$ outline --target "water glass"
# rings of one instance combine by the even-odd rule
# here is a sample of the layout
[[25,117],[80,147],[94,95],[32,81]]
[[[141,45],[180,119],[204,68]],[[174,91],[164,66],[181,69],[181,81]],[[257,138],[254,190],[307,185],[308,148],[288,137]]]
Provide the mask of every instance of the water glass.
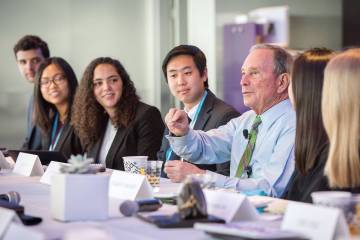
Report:
[[160,178],[163,161],[153,160],[149,160],[147,163],[147,167],[146,172],[147,178],[149,182],[153,188],[154,192],[158,192],[160,187]]

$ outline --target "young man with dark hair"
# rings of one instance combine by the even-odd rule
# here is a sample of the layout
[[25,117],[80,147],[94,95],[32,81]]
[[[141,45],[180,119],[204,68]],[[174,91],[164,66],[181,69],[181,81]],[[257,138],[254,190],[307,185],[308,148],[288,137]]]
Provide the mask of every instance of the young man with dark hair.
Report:
[[[30,83],[34,83],[35,77],[40,65],[44,60],[50,56],[50,52],[47,43],[37,36],[31,35],[26,35],[17,42],[14,47],[14,53],[19,70],[22,76]],[[22,148],[30,150],[37,150],[41,149],[41,140],[40,129],[33,125],[33,113],[34,115],[33,106],[33,95],[31,95],[28,105],[27,110],[27,133],[25,141]]]
[[[203,52],[195,46],[187,45],[181,45],[174,48],[168,53],[163,62],[162,69],[172,95],[184,105],[184,110],[187,114],[189,118],[191,128],[207,131],[225,124],[233,118],[238,117],[239,113],[235,109],[216,97],[208,88],[208,77],[206,63],[206,58]],[[175,182],[181,182],[188,174],[204,174],[207,170],[219,173],[228,176],[230,171],[230,159],[224,159],[224,163],[218,164],[212,164],[196,165],[183,160],[173,152],[166,137],[170,131],[166,130],[163,139],[161,148],[157,157],[165,162],[165,166],[163,175],[168,177]]]

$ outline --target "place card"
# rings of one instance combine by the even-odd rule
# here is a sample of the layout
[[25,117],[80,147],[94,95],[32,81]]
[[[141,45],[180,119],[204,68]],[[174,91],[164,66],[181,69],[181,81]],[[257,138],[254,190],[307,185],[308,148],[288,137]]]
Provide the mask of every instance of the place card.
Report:
[[0,168],[3,169],[11,169],[15,164],[15,163],[12,159],[11,157],[5,157],[2,152],[1,150],[0,153]]
[[250,221],[251,220],[255,220],[259,219],[259,214],[255,208],[250,202],[245,195],[238,193],[214,190],[209,190],[205,189],[204,194],[206,199],[207,207],[208,214],[216,216],[225,220],[227,223],[235,221],[246,220]]
[[343,213],[340,209],[321,206],[303,203],[295,202],[289,202],[282,224],[281,229],[300,233],[311,239],[321,239],[325,240],[340,239],[349,239],[349,231]]
[[51,185],[51,180],[53,175],[62,173],[60,171],[60,170],[62,166],[70,165],[67,163],[63,163],[55,161],[51,161],[47,168],[46,169],[45,173],[43,175],[40,180],[41,183]]
[[137,200],[151,198],[153,197],[153,191],[151,186],[147,180],[146,176],[144,175],[137,174],[125,172],[124,171],[114,170],[110,178],[109,195],[110,197],[127,200]]
[[15,211],[8,209],[0,207],[0,239],[3,239],[3,235],[4,236],[7,229],[11,222],[16,216],[16,215]]
[[42,176],[44,172],[42,165],[37,155],[20,152],[17,158],[14,169],[13,168],[13,173],[19,174],[25,176]]
[[33,240],[44,240],[45,238],[44,234],[41,233],[36,231],[33,229],[26,227],[23,226],[23,225],[15,223],[11,223],[3,239],[4,240],[16,240],[20,239]]

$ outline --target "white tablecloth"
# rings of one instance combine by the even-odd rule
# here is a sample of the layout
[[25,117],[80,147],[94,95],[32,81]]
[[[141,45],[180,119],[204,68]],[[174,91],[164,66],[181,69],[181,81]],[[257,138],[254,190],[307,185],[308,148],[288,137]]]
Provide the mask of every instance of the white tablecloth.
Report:
[[[168,239],[175,240],[210,239],[209,235],[191,228],[185,229],[160,229],[153,225],[145,222],[135,217],[123,217],[118,211],[118,206],[122,200],[110,199],[110,218],[106,221],[98,221],[70,222],[66,223],[53,220],[50,214],[50,186],[39,182],[40,177],[26,177],[0,172],[0,193],[5,193],[9,191],[16,191],[20,193],[21,197],[21,203],[25,208],[25,213],[29,215],[39,216],[43,219],[42,223],[36,226],[28,227],[44,233],[47,239],[63,239],[65,234],[73,231],[89,233],[88,228],[98,230],[106,235],[108,239],[136,239],[149,240]],[[161,192],[172,192],[177,191],[179,185],[173,184],[168,181],[162,180],[161,187]],[[88,239],[85,235],[77,239]],[[169,208],[171,208],[175,206],[163,206]]]

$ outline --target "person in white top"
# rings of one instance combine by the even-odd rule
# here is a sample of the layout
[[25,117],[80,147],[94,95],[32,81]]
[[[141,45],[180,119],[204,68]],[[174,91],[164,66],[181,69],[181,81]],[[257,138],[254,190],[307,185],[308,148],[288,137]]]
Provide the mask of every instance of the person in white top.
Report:
[[83,147],[90,157],[94,158],[96,163],[104,163],[108,168],[124,170],[123,160],[122,157],[127,156],[147,156],[151,159],[155,159],[157,151],[160,147],[164,126],[159,110],[140,101],[133,83],[128,74],[123,66],[118,60],[107,57],[101,57],[94,60],[87,66],[75,98],[72,122],[76,131],[80,138]]

